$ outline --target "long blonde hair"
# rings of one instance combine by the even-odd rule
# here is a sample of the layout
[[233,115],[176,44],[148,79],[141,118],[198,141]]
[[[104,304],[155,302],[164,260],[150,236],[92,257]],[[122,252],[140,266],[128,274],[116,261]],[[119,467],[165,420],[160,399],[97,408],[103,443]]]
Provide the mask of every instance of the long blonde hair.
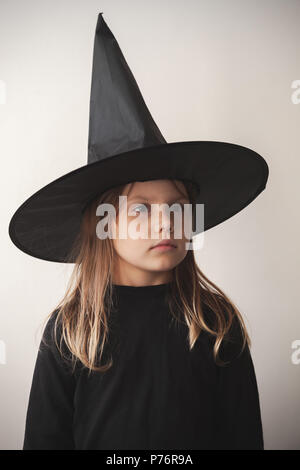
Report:
[[[88,204],[84,212],[80,232],[69,255],[71,260],[75,259],[75,265],[69,281],[65,295],[54,310],[50,313],[46,319],[55,315],[55,343],[63,356],[62,341],[70,354],[74,368],[78,360],[90,371],[104,372],[112,366],[113,362],[112,358],[104,364],[100,364],[109,335],[109,314],[113,306],[112,285],[112,278],[115,254],[111,237],[101,240],[95,236],[96,216],[96,207],[103,202],[113,204],[117,212],[119,198],[126,185],[122,185],[107,190]],[[194,256],[194,250],[188,250],[186,255],[182,262],[174,268],[168,299],[168,304],[172,314],[176,319],[178,309],[182,312],[188,328],[188,337],[189,349],[192,350],[202,330],[207,332],[216,338],[213,347],[213,356],[217,365],[226,365],[219,357],[220,347],[232,325],[234,320],[237,320],[243,338],[242,351],[246,345],[251,346],[251,341],[241,314],[233,303],[219,287],[207,278],[197,265]],[[183,181],[190,200],[193,205],[193,216],[197,191],[194,183]],[[57,341],[58,325],[60,329],[60,345]],[[209,322],[206,314],[207,310],[211,313]],[[175,185],[177,180],[172,180]]]

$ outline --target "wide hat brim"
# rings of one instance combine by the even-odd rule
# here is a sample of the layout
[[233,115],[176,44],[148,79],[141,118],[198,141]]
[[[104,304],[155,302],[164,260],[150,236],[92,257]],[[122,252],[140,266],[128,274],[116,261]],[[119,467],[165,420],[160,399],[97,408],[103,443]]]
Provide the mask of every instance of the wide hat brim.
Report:
[[48,261],[63,262],[75,262],[75,259],[69,258],[71,248],[79,232],[84,209],[89,201],[106,190],[115,186],[135,181],[146,181],[156,179],[174,179],[194,181],[200,189],[196,202],[204,204],[204,232],[236,214],[252,202],[265,188],[269,172],[268,166],[264,158],[251,149],[232,143],[212,141],[188,141],[186,142],[176,142],[128,151],[78,168],[49,183],[26,200],[15,212],[9,224],[9,235],[14,244],[22,251],[34,257]]

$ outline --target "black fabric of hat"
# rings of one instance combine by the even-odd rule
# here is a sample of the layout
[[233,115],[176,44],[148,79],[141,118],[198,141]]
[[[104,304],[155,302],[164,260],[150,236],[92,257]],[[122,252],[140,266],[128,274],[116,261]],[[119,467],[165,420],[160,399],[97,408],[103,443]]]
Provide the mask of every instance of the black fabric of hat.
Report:
[[208,230],[235,215],[253,201],[265,188],[269,173],[268,165],[262,156],[250,149],[233,143],[213,141],[187,141],[167,143],[153,119],[146,105],[133,75],[114,36],[100,13],[97,22],[94,44],[90,107],[88,154],[87,164],[72,171],[49,183],[26,200],[12,216],[9,226],[9,235],[14,244],[25,253],[44,260],[60,262],[75,262],[69,255],[79,231],[84,210],[89,202],[109,188],[134,181],[144,181],[156,179],[173,179],[193,181],[198,187],[197,203],[204,204],[204,230]]

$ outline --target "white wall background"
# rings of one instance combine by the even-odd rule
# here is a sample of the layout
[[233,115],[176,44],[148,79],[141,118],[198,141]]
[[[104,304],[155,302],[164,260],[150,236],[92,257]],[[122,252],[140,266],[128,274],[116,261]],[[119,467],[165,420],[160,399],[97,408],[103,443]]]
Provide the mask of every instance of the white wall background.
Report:
[[[22,449],[26,410],[35,360],[45,317],[61,298],[71,271],[69,266],[35,259],[18,250],[8,238],[8,224],[16,208],[33,193],[54,179],[86,163],[90,88],[93,40],[98,13],[102,11],[105,20],[115,36],[136,79],[154,119],[168,142],[186,140],[212,140],[232,142],[249,147],[261,154],[269,164],[270,174],[266,190],[247,208],[229,220],[207,232],[204,248],[197,253],[199,264],[205,274],[225,291],[243,312],[252,340],[252,354],[259,387],[266,449],[300,449],[300,365],[292,362],[292,342],[300,339],[299,300],[299,182],[300,160],[299,141],[300,103],[292,102],[292,82],[300,79],[300,0],[171,0],[42,1],[0,0],[0,101],[1,209],[1,293],[0,338],[6,346],[6,363],[0,365],[1,394],[0,407],[0,449]],[[6,84],[6,101],[2,96]]]

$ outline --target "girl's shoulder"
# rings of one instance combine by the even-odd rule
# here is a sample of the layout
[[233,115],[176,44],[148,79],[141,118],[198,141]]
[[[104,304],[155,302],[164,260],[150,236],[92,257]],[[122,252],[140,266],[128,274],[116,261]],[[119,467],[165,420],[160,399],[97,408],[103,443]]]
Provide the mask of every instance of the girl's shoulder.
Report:
[[59,336],[61,336],[61,332],[60,323],[58,316],[59,310],[55,309],[48,318],[44,327],[42,338],[42,343],[50,347],[52,347],[55,339],[55,334],[59,333]]
[[72,357],[70,351],[65,342],[62,332],[62,323],[61,318],[59,314],[59,310],[57,307],[51,314],[46,322],[43,332],[39,350],[51,352],[56,358],[62,360],[68,364]]
[[[229,307],[232,311],[232,319],[230,320],[227,312],[224,306],[223,317],[224,322],[227,326],[227,330],[222,339],[219,350],[220,358],[226,361],[230,361],[239,357],[242,353],[249,354],[249,345],[244,339],[244,333],[243,326],[238,316],[234,311],[233,307],[229,305]],[[206,304],[203,307],[203,312],[205,321],[210,328],[216,331],[217,319],[217,315],[211,307]],[[214,344],[216,340],[217,336],[209,333],[208,334],[211,343]]]

